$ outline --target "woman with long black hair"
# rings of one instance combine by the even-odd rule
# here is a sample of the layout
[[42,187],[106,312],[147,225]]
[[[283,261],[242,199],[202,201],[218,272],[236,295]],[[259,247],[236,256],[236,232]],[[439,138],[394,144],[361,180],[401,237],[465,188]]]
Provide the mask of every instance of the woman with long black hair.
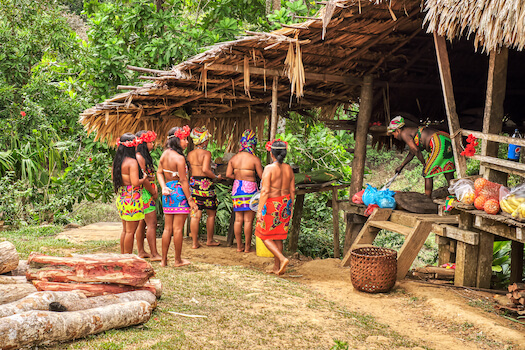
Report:
[[171,236],[173,237],[175,252],[175,267],[183,266],[191,263],[181,257],[183,236],[183,227],[190,209],[195,212],[199,209],[191,196],[187,173],[187,164],[184,152],[188,144],[187,138],[191,132],[189,126],[171,128],[168,132],[166,148],[161,156],[157,172],[157,176],[162,192],[162,203],[165,216],[165,225],[162,240],[162,257],[161,266],[167,266],[167,260]]
[[119,195],[116,201],[116,205],[123,224],[123,230],[120,241],[121,253],[131,254],[133,250],[134,235],[140,220],[144,219],[144,204],[142,198],[141,187],[146,178],[140,176],[139,165],[136,159],[136,146],[141,142],[133,133],[126,133],[122,135],[117,143],[117,151],[113,163],[112,172],[113,184],[115,193]]
[[[156,243],[156,229],[157,225],[156,208],[156,203],[158,196],[157,189],[155,185],[155,174],[156,170],[150,152],[154,147],[154,142],[157,136],[155,132],[142,130],[135,134],[142,141],[137,147],[136,158],[139,164],[142,173],[147,176],[143,184],[142,195],[144,206],[145,219],[140,221],[136,233],[137,248],[139,257],[144,258],[151,258],[151,261],[161,261],[161,257],[157,250]],[[151,254],[146,253],[144,249],[144,239],[146,235]]]

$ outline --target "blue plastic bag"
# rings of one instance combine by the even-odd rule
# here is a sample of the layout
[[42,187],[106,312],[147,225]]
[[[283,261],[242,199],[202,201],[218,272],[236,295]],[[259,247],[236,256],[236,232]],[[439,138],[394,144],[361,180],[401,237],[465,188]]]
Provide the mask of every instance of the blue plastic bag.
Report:
[[376,188],[368,184],[367,184],[364,192],[362,198],[363,203],[367,206],[371,204],[378,204],[376,203],[375,202],[376,194],[378,191]]
[[375,204],[382,208],[386,208],[395,209],[396,203],[394,198],[395,192],[388,189],[382,190],[378,190],[374,187],[368,184],[362,197],[363,203],[368,206],[368,205]]

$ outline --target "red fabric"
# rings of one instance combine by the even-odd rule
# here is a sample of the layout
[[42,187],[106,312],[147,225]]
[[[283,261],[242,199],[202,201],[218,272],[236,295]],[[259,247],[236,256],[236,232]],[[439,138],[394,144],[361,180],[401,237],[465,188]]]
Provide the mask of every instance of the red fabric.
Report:
[[263,216],[262,220],[257,222],[255,235],[263,240],[282,240],[286,239],[289,227],[292,210],[292,203],[290,194],[284,196],[273,198],[269,198],[264,205],[262,212]]
[[379,208],[379,206],[375,204],[370,204],[365,211],[364,215],[366,216],[370,216],[373,212],[375,208]]
[[352,198],[352,202],[356,204],[363,204],[362,196],[363,196],[365,190],[364,189],[354,194],[354,196]]

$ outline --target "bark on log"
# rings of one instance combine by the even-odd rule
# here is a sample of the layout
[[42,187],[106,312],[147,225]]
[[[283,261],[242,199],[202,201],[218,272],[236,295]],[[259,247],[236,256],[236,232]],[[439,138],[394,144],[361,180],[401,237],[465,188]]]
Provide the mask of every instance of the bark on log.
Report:
[[37,291],[37,290],[30,282],[25,284],[0,284],[0,305],[21,299],[28,295]]
[[154,275],[154,271],[150,263],[143,259],[131,254],[107,254],[85,255],[74,255],[71,257],[62,257],[48,256],[36,253],[32,253],[28,258],[29,270],[26,275],[28,280],[46,280],[52,282],[97,282],[123,284],[133,286],[142,286]]
[[[81,300],[77,301],[65,299],[59,300],[49,303],[49,311],[55,311],[59,312],[70,311],[76,311],[83,310],[105,306],[119,303],[135,301],[145,301],[151,304],[152,308],[156,308],[156,296],[149,291],[141,290],[143,291],[135,291],[116,294],[111,294],[89,298],[84,298]],[[44,293],[50,293],[49,291]],[[67,293],[66,291],[61,293]]]
[[0,275],[0,284],[27,284],[28,282],[25,276],[8,276]]
[[11,242],[5,241],[0,243],[0,274],[6,273],[16,269],[18,265],[19,261],[19,257],[15,247]]
[[28,265],[26,260],[20,260],[18,264],[17,268],[9,272],[8,275],[13,276],[25,276],[28,269]]
[[137,287],[126,285],[113,284],[87,283],[70,283],[50,282],[34,280],[33,283],[38,291],[71,291],[78,290],[84,293],[88,297],[92,297],[110,294],[116,294],[138,290],[147,290],[156,295],[156,289],[152,284],[148,283],[141,287]]
[[158,299],[159,298],[162,296],[162,284],[160,279],[150,279],[149,284],[151,284],[155,289],[155,295]]
[[140,324],[148,321],[151,315],[152,309],[151,305],[144,301],[136,301],[132,302],[122,303],[87,310],[61,313],[46,311],[31,311],[7,317],[0,319],[0,350],[16,349],[25,346],[33,346],[71,340],[106,331],[110,329],[119,328]]
[[0,318],[22,313],[32,310],[49,310],[51,303],[59,301],[62,303],[80,303],[88,298],[82,293],[77,291],[73,292],[53,292],[48,291],[44,292],[38,292],[32,293],[21,299],[13,302],[2,305],[0,305]]
[[525,283],[513,283],[508,286],[508,291],[511,292],[519,290],[525,290]]

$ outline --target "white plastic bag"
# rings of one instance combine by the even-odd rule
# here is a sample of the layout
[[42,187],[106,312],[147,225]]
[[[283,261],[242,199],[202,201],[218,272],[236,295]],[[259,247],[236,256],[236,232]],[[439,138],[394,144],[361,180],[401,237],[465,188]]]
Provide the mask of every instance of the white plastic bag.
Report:
[[522,213],[525,214],[524,206],[521,204],[525,202],[525,184],[521,184],[509,190],[504,190],[502,185],[500,189],[500,204],[502,211],[512,214],[515,219],[519,220],[523,220],[525,217]]
[[469,179],[459,179],[456,183],[449,188],[449,193],[454,194],[459,201],[466,204],[473,204],[475,197],[474,182]]

